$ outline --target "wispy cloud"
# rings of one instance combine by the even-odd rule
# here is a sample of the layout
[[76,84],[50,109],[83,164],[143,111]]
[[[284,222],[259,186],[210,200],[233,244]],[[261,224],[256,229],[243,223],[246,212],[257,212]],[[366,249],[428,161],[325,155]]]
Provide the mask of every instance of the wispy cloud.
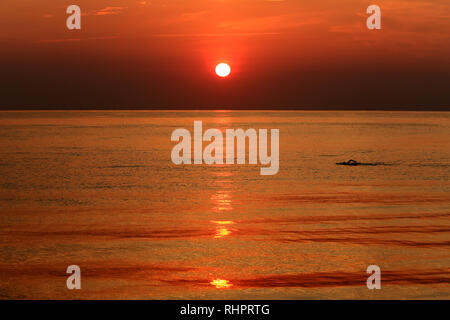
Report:
[[123,13],[128,7],[109,6],[104,8],[103,9],[91,11],[88,15],[102,16],[107,15],[117,15]]
[[116,39],[119,37],[117,36],[107,36],[103,37],[99,37],[79,38],[74,38],[60,39],[56,39],[38,40],[33,43],[66,43],[77,42],[95,40],[101,40]]
[[277,32],[259,32],[261,33],[253,32],[244,32],[240,33],[164,33],[154,34],[151,36],[156,37],[230,37],[228,36],[235,37],[240,37],[257,36],[278,35],[281,33]]

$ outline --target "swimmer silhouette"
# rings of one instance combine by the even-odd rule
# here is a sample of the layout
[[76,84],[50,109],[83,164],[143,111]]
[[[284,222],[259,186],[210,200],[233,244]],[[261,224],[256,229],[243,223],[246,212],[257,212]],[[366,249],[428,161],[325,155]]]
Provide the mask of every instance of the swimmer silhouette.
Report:
[[338,163],[335,164],[342,165],[354,166],[362,164],[358,162],[355,160],[351,159],[346,162],[342,162]]
[[382,163],[384,162],[365,163],[362,163],[352,159],[350,159],[350,160],[342,162],[336,163],[336,165],[356,166],[388,166],[393,164]]

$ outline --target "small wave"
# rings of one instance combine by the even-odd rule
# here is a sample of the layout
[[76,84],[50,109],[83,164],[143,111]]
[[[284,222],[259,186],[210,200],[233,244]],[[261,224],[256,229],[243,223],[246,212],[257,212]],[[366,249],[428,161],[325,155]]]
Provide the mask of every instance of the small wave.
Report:
[[[308,288],[335,287],[366,286],[367,274],[363,271],[356,271],[350,272],[338,270],[332,272],[319,272],[291,274],[265,275],[244,279],[229,279],[228,282],[233,285],[233,288]],[[404,270],[383,270],[383,285],[413,285],[450,284],[450,279],[447,269],[430,269],[420,270],[406,269]],[[210,279],[180,279],[162,280],[165,283],[177,286],[195,285],[200,286],[210,286]]]

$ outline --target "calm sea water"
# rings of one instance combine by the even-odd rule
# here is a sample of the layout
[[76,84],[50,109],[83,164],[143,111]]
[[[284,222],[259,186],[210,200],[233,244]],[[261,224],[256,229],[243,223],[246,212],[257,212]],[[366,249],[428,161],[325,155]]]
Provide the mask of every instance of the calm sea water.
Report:
[[[0,112],[0,298],[179,299],[237,299],[450,298],[450,113],[424,112],[249,112],[220,111],[201,112],[64,111],[60,112]],[[278,128],[280,132],[280,170],[276,176],[260,176],[260,165],[178,166],[171,163],[170,152],[175,143],[170,142],[172,130],[182,127],[193,131],[193,120],[203,120],[203,128]],[[66,290],[66,267],[72,264],[81,266],[82,290]],[[382,269],[382,290],[368,290],[366,286],[366,268],[374,263]],[[387,165],[348,167],[334,164],[351,158],[364,162],[382,162]]]

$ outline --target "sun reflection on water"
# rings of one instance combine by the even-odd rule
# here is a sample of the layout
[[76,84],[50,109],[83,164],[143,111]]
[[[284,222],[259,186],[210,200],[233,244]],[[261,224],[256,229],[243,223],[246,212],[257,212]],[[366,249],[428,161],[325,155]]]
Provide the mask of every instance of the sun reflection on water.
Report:
[[217,227],[216,233],[214,237],[215,238],[219,238],[227,236],[231,234],[231,231],[225,228],[221,227],[219,227],[218,229]]
[[225,226],[230,225],[231,225],[235,223],[235,222],[228,220],[224,221],[211,221],[212,223],[217,224],[216,231],[214,238],[221,238],[229,235],[233,232]]
[[231,193],[230,191],[219,191],[219,192],[212,195],[211,198],[214,204],[213,210],[217,212],[233,210],[232,204]]
[[227,280],[221,279],[216,279],[212,281],[209,283],[219,289],[229,288],[233,285]]

